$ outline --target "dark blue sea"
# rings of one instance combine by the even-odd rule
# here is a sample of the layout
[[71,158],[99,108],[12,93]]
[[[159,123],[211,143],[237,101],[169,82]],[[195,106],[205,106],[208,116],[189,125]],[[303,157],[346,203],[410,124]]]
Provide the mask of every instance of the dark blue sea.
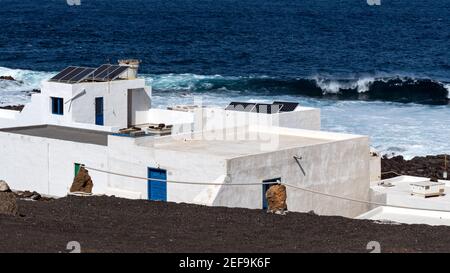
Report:
[[322,108],[323,127],[328,130],[369,135],[373,146],[384,153],[402,154],[408,157],[425,154],[450,153],[450,110],[449,101],[450,79],[450,0],[380,0],[381,5],[369,5],[366,0],[305,0],[293,1],[271,0],[81,0],[81,5],[68,5],[67,0],[0,0],[0,76],[10,75],[23,82],[0,81],[0,105],[23,103],[29,100],[28,91],[39,87],[41,82],[69,65],[90,66],[95,67],[105,63],[113,63],[122,58],[137,58],[143,61],[139,72],[153,87],[155,107],[165,107],[172,104],[193,103],[193,96],[201,96],[205,104],[224,106],[231,100],[266,101],[277,99],[295,100],[304,105]]

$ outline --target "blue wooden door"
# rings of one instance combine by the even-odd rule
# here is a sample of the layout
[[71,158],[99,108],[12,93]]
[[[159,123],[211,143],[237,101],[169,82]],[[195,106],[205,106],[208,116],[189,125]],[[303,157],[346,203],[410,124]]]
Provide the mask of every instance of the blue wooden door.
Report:
[[96,98],[95,99],[95,124],[98,125],[104,125],[104,110],[103,97],[98,97]]
[[[262,194],[263,194],[262,199],[262,208],[265,210],[269,209],[268,208],[268,202],[266,197],[266,193],[269,188],[273,185],[276,185],[274,184],[263,184]],[[272,179],[264,180],[263,183],[268,182],[280,182],[281,180],[281,178],[274,178],[276,179]]]
[[[150,180],[148,182],[148,199],[150,200],[163,201],[167,201],[167,174],[166,170],[159,169],[153,168],[148,168],[148,178],[151,179],[158,179],[158,181]],[[159,180],[163,180],[164,181],[159,181]]]

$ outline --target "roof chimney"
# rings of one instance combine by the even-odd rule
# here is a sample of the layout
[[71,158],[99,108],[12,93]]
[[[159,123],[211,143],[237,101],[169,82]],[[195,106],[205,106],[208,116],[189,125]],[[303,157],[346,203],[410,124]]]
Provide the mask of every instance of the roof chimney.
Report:
[[136,79],[140,63],[140,60],[134,59],[123,59],[118,61],[119,65],[124,66],[129,66],[129,68],[127,74],[127,79]]

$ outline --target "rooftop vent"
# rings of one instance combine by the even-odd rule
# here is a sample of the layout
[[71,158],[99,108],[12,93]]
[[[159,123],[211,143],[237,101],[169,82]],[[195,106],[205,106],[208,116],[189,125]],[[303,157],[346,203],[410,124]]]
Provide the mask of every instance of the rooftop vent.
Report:
[[421,196],[426,198],[445,195],[445,183],[440,182],[422,181],[421,182],[417,182],[413,183],[410,184],[411,195]]

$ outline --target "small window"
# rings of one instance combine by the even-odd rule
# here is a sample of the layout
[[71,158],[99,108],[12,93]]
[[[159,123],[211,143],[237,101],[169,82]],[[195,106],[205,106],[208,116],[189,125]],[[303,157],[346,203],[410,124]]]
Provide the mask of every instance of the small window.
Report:
[[51,102],[52,114],[61,115],[65,114],[64,113],[63,108],[63,98],[53,97],[51,97]]
[[74,170],[75,176],[74,174],[75,178],[78,174],[82,165],[83,164],[78,163],[74,163]]

